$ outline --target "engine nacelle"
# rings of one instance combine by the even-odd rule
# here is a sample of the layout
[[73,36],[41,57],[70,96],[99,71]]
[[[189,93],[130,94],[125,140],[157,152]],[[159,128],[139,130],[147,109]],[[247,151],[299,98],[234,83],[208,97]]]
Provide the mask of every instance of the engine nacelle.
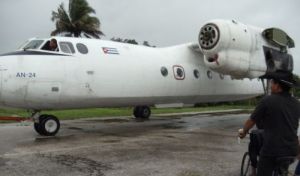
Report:
[[[256,78],[266,73],[266,71],[273,71],[277,69],[293,70],[293,60],[287,49],[294,44],[291,38],[282,31],[275,28],[271,28],[266,30],[236,22],[237,21],[221,20],[215,20],[210,22],[209,22],[201,28],[199,35],[199,45],[204,55],[204,62],[209,68],[215,71],[226,75],[230,75],[235,78]],[[280,36],[286,40],[275,40]],[[273,35],[270,38],[270,30]]]

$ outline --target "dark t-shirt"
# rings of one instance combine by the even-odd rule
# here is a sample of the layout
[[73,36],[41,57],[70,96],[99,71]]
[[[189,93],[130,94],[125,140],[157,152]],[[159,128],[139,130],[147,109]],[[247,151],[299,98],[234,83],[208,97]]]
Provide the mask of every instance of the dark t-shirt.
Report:
[[255,110],[252,114],[250,118],[256,122],[263,122],[264,132],[264,140],[260,155],[264,156],[294,156],[298,154],[298,141],[297,132],[300,114],[300,105],[299,101],[294,98],[288,93],[280,93],[264,97],[258,105]]

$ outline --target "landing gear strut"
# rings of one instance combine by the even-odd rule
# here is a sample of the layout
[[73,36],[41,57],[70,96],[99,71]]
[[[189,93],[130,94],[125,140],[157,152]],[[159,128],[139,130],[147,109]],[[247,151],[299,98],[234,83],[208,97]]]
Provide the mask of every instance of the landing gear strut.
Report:
[[32,117],[34,121],[34,128],[37,133],[43,136],[53,136],[58,132],[60,128],[60,123],[56,116],[50,115],[45,115],[47,114],[40,115],[40,112],[34,112],[32,116]]
[[148,119],[150,117],[151,113],[151,111],[149,107],[147,106],[138,106],[136,107],[135,107],[133,111],[133,115],[137,118]]

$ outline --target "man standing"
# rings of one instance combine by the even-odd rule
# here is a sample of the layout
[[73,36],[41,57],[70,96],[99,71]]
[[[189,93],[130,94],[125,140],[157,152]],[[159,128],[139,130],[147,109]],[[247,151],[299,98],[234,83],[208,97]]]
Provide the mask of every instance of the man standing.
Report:
[[[260,154],[257,173],[258,176],[272,176],[272,173],[276,167],[278,158],[294,156],[298,155],[298,141],[297,132],[300,114],[300,103],[296,99],[291,96],[290,91],[291,87],[296,87],[297,83],[293,79],[293,73],[282,71],[275,71],[277,72],[268,73],[261,78],[271,79],[271,95],[263,98],[250,117],[245,123],[243,129],[239,131],[239,137],[244,138],[250,129],[258,122],[263,122],[264,129],[263,138],[263,145]],[[288,165],[284,169],[284,170],[288,170]]]

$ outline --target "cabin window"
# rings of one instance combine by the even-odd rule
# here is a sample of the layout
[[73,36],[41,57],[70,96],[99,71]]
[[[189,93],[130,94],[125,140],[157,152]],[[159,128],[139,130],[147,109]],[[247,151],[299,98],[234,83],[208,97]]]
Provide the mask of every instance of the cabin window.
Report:
[[81,43],[77,43],[79,44],[76,44],[76,47],[79,52],[83,54],[87,54],[88,52],[88,48],[86,47],[87,46]]
[[200,74],[198,70],[196,69],[195,68],[194,73],[195,78],[197,78],[197,80],[200,76]]
[[44,41],[45,40],[33,40],[31,41],[26,45],[22,48],[24,49],[38,49]]
[[224,75],[223,74],[219,74],[220,79],[223,80],[224,80]]
[[207,72],[207,76],[210,80],[211,79],[213,78],[212,73],[210,70],[208,71]]
[[179,77],[183,77],[184,74],[182,69],[181,68],[177,68],[176,71],[177,76]]
[[174,67],[173,65],[173,70],[175,79],[180,80],[184,80],[185,79],[185,75],[184,68],[181,66],[175,65]]
[[165,77],[168,75],[168,71],[166,67],[161,67],[161,74]]
[[59,42],[61,51],[65,53],[70,53],[71,54],[75,53],[75,50],[73,44],[69,42]]

